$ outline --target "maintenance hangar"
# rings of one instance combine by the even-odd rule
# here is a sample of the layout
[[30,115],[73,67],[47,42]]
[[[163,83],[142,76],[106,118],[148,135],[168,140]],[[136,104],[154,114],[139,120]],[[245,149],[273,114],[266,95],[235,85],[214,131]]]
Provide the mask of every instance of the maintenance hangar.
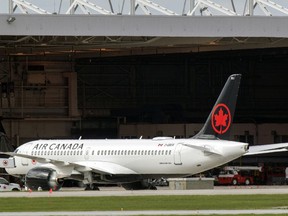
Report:
[[[0,79],[1,85],[0,102],[2,121],[7,135],[15,147],[27,141],[42,138],[129,138],[163,136],[190,137],[199,131],[228,76],[234,73],[242,73],[242,79],[231,139],[248,142],[253,145],[288,141],[288,3],[284,0],[185,0],[181,1],[141,0],[120,1],[102,0],[51,0],[43,2],[28,0],[3,0],[0,11]],[[251,163],[261,163],[273,160],[288,167],[287,154],[247,159]]]

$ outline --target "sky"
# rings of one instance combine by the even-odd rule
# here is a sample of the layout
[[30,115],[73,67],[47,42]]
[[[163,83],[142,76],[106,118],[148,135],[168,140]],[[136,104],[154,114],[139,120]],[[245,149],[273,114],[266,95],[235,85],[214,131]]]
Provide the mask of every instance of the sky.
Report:
[[[69,7],[70,0],[24,0],[38,6],[39,7],[52,13],[56,12],[57,13],[60,11],[61,14],[65,14]],[[164,7],[177,13],[178,14],[182,14],[184,5],[186,5],[184,12],[185,14],[189,9],[189,0],[153,0],[154,3],[159,4]],[[123,13],[128,15],[130,4],[130,0],[111,0],[113,5],[114,11],[118,13],[122,11],[122,6],[124,1]],[[243,11],[245,7],[246,0],[234,0],[234,3],[237,13],[243,15]],[[109,0],[90,0],[88,1],[108,10],[110,10],[109,4]],[[8,4],[9,0],[0,0],[0,13],[9,13]],[[209,0],[216,3],[232,10],[231,0]],[[278,4],[288,8],[288,0],[271,0]],[[282,16],[286,14],[281,13],[270,7],[268,7],[271,12],[275,15]],[[258,5],[255,11],[255,15],[264,15],[264,13],[260,10]],[[224,15],[218,12],[217,12],[212,8],[209,7],[209,10],[215,15]],[[160,14],[152,9],[150,10],[154,14]],[[77,14],[82,14],[82,10],[77,10]],[[138,10],[137,14],[143,14],[142,10]],[[200,10],[197,10],[196,14],[200,16]],[[21,14],[21,11],[17,8],[16,12]],[[98,13],[92,12],[96,14]]]

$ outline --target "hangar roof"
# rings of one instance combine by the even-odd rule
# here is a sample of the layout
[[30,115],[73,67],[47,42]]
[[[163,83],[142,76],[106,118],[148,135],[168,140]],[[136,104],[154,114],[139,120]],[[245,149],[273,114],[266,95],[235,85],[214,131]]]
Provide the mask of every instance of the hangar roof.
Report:
[[[72,53],[78,56],[99,56],[164,53],[187,52],[196,52],[218,50],[231,50],[257,48],[288,47],[288,15],[287,2],[280,0],[268,0],[240,1],[246,5],[240,5],[239,0],[235,2],[231,0],[231,6],[226,5],[228,1],[206,0],[198,0],[182,1],[183,7],[159,4],[159,0],[150,1],[146,0],[131,0],[128,6],[122,1],[121,10],[116,10],[111,0],[101,1],[107,3],[101,6],[100,1],[74,0],[64,8],[62,1],[58,0],[58,4],[51,10],[52,2],[50,6],[37,5],[31,0],[27,1],[21,0],[7,0],[10,11],[0,13],[0,55],[46,55]],[[176,9],[171,11],[168,6]],[[176,5],[180,1],[174,1]]]

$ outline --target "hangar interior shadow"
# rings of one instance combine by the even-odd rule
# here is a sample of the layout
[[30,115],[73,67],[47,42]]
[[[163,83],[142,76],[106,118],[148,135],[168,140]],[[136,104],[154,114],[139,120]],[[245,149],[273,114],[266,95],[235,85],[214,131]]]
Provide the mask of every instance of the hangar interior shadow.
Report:
[[[268,49],[196,53],[117,57],[76,59],[75,70],[78,74],[78,89],[79,107],[82,111],[83,117],[89,121],[97,111],[109,109],[111,124],[111,120],[123,115],[127,123],[158,124],[193,123],[204,123],[228,76],[235,73],[243,74],[236,109],[234,123],[251,123],[255,125],[269,123],[283,124],[288,122],[288,87],[287,83],[288,77],[288,49]],[[249,166],[254,165],[265,166],[265,174],[258,183],[279,184],[285,183],[284,178],[285,169],[288,165],[287,158],[287,153],[277,153],[273,154],[241,158],[230,163],[231,166]],[[288,127],[285,134],[274,134],[274,142],[288,142]],[[254,144],[253,135],[238,137],[238,140]]]
[[78,75],[78,89],[79,107],[82,111],[83,117],[88,118],[104,110],[108,111],[111,117],[125,116],[128,122],[164,123],[193,122],[204,122],[225,82],[229,74],[242,73],[242,78],[235,116],[235,122],[273,123],[288,122],[288,89],[287,80],[288,76],[287,49],[265,49],[261,50],[228,51],[201,53],[176,54],[95,58],[75,59],[75,70]]
[[[72,119],[71,135],[76,137],[80,135],[84,138],[118,138],[117,134],[119,122],[135,124],[140,123],[151,124],[204,123],[228,76],[235,73],[242,73],[242,78],[234,122],[259,124],[268,123],[288,123],[288,103],[287,89],[288,67],[287,63],[288,53],[288,48],[279,48],[275,49],[261,49],[190,53],[121,56],[88,58],[70,54],[37,56],[9,55],[1,56],[0,68],[1,78],[2,114],[3,118],[20,119],[24,117],[33,118],[71,118],[67,110],[69,100],[75,96],[68,92],[70,87],[68,83],[72,73],[56,79],[57,69],[61,73],[69,68],[77,74],[77,87],[75,92],[77,96],[76,108],[79,112],[80,121]],[[9,95],[11,101],[3,108],[3,99]],[[288,141],[288,130],[287,136],[283,136],[279,140],[276,135],[275,141]],[[31,79],[38,79],[40,83],[35,82]],[[23,95],[27,97],[23,99]]]

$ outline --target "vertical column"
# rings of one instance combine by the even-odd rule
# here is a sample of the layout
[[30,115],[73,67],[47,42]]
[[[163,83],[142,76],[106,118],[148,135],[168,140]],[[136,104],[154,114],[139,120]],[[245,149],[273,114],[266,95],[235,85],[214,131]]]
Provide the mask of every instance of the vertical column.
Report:
[[[75,4],[71,10],[70,9],[70,14],[75,14]],[[74,2],[76,0],[70,0],[70,6],[68,7],[72,7],[71,6]]]
[[77,83],[77,73],[73,72],[66,72],[68,73],[64,73],[63,75],[68,78],[68,101],[69,117],[78,117],[79,115],[78,108]]
[[194,8],[195,6],[195,0],[190,0],[190,11],[194,11],[191,15],[192,16],[196,15],[195,14]]
[[13,0],[9,0],[9,6],[8,4],[9,8],[9,14],[12,14],[13,12]]
[[130,15],[135,15],[135,0],[130,0]]
[[249,16],[253,16],[254,10],[254,0],[249,0]]

